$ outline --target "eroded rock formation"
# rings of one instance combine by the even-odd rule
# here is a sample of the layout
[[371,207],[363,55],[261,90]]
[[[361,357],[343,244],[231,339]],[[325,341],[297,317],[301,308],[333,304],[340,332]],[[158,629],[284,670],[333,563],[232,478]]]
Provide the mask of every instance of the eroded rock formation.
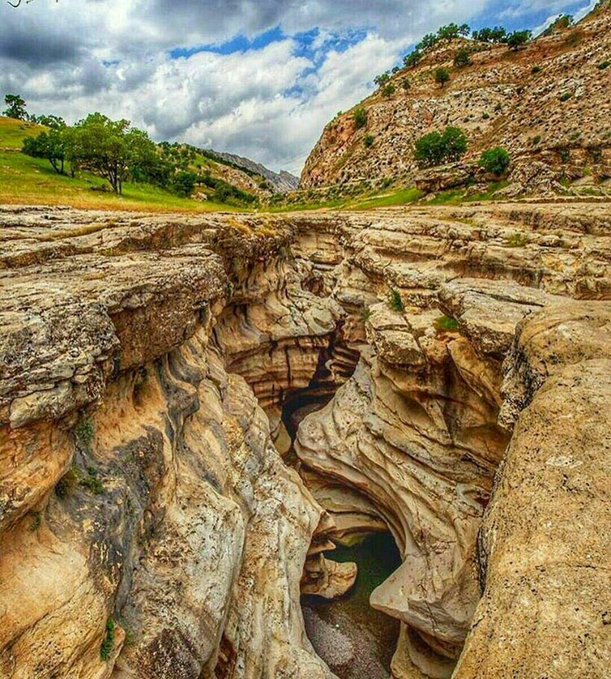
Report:
[[[394,677],[447,676],[467,677],[534,676],[546,663],[554,679],[569,677],[576,666],[592,677],[603,677],[603,535],[605,485],[596,468],[605,460],[604,376],[608,374],[609,213],[606,206],[512,204],[375,213],[242,217],[145,216],[34,209],[1,211],[0,509],[0,669],[9,678],[332,677],[306,637],[299,601],[301,590],[334,597],[352,587],[355,567],[328,561],[331,540],[348,543],[368,532],[391,529],[404,564],[372,594],[372,604],[403,622],[393,666]],[[531,595],[541,604],[529,627],[519,628]],[[541,643],[547,647],[536,662],[528,658]],[[562,635],[553,633],[561,618],[568,623]],[[573,521],[579,522],[579,537],[571,538]]]

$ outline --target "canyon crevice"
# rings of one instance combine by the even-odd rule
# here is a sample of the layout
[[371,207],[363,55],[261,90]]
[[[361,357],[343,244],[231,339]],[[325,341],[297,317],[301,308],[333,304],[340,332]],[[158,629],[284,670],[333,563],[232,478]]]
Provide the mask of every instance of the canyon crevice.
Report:
[[357,575],[355,566],[332,561],[333,543],[350,543],[371,532],[391,530],[403,563],[371,596],[371,605],[402,622],[392,669],[393,677],[604,677],[609,661],[603,640],[608,619],[603,596],[609,585],[602,526],[608,519],[608,440],[610,285],[609,208],[601,203],[513,204],[415,208],[399,211],[198,217],[85,212],[47,208],[0,209],[2,299],[0,357],[0,674],[11,679],[332,678],[332,673],[305,635],[300,592],[333,597],[348,591]]

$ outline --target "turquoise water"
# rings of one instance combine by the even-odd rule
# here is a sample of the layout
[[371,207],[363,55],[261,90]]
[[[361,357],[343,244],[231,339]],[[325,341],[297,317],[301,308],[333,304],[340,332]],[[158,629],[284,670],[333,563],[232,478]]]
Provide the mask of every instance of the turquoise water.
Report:
[[369,597],[374,588],[383,582],[402,562],[393,537],[388,533],[371,535],[360,544],[352,547],[340,547],[324,555],[328,558],[342,562],[350,561],[358,563],[359,571],[354,588],[346,595],[331,602],[314,596],[302,596],[302,606],[308,635],[316,651],[327,663],[333,672],[341,679],[387,679],[390,675],[390,663],[395,649],[399,631],[399,621],[369,607]]

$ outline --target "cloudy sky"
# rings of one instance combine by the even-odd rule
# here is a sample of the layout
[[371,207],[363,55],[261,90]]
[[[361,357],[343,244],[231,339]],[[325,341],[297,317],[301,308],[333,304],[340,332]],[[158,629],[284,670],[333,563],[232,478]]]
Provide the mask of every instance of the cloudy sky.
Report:
[[540,27],[561,12],[577,14],[589,4],[588,0],[142,0],[34,0],[15,9],[0,0],[0,93],[17,92],[26,98],[30,112],[62,114],[70,123],[95,110],[116,118],[128,118],[157,140],[184,140],[193,144],[246,155],[277,170],[284,169],[299,173],[308,153],[328,121],[340,110],[346,110],[372,91],[374,76],[395,65],[423,34],[451,21],[469,23],[472,28],[500,24],[509,29]]

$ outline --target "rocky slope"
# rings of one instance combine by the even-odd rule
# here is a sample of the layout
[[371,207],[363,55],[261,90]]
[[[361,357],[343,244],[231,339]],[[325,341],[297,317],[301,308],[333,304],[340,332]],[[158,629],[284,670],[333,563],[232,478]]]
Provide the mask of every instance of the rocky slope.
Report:
[[333,677],[306,637],[299,601],[300,590],[332,597],[347,591],[356,576],[354,566],[330,561],[332,544],[388,527],[401,551],[403,565],[373,593],[371,604],[402,621],[402,632],[393,664],[393,677],[606,677],[604,588],[609,585],[600,527],[608,520],[608,488],[600,470],[607,461],[609,347],[611,212],[606,204],[506,204],[374,213],[273,216],[149,216],[42,209],[0,209],[1,338],[0,343],[0,670],[10,679],[65,678]]
[[235,165],[244,169],[250,173],[261,176],[266,180],[274,192],[281,193],[286,193],[296,190],[299,184],[299,178],[284,170],[278,173],[271,170],[260,163],[244,157],[228,153],[216,153],[219,157],[234,164]]
[[[442,171],[442,189],[480,178],[476,162],[483,150],[503,145],[510,153],[514,162],[510,178],[514,191],[544,192],[564,190],[569,184],[575,192],[591,190],[593,185],[607,184],[611,174],[611,147],[608,92],[611,87],[611,5],[604,1],[598,10],[571,29],[540,38],[517,52],[506,47],[461,40],[442,44],[423,59],[417,67],[402,70],[391,78],[397,92],[388,98],[379,90],[349,112],[340,115],[328,124],[306,163],[301,179],[301,188],[308,189],[338,184],[346,186],[386,179],[436,189],[434,179],[418,170],[413,158],[414,142],[424,134],[450,125],[462,128],[469,136],[469,150],[462,163]],[[458,49],[466,44],[472,51],[472,66],[454,67],[453,60]],[[451,80],[442,88],[433,81],[434,70],[441,66],[451,69]],[[367,111],[367,124],[358,129],[353,115],[357,107]],[[402,86],[407,79],[409,86],[407,90]]]

